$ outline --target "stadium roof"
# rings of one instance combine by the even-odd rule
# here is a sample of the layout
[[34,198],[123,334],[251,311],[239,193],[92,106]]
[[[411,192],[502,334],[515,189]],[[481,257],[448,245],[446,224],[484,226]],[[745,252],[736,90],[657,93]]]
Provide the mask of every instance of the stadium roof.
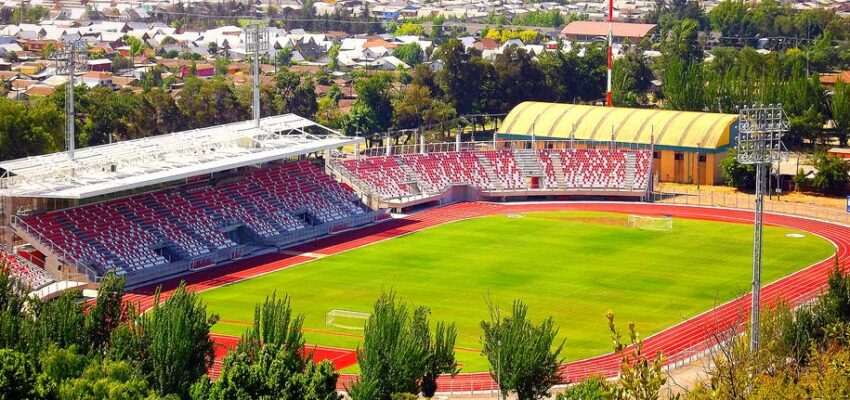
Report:
[[704,151],[721,150],[729,146],[731,133],[737,120],[737,115],[727,114],[647,109],[639,109],[536,102],[523,102],[515,107],[507,116],[498,130],[498,135],[506,138],[512,136],[527,138],[534,132],[537,139],[570,139],[571,135],[577,140],[611,141],[613,133],[614,142],[625,143],[650,144],[654,142],[656,146],[672,148],[699,149]]
[[246,121],[78,149],[73,160],[64,152],[0,162],[3,174],[0,178],[0,196],[81,199],[138,188],[215,172],[292,157],[361,142],[362,138],[348,137],[314,122],[293,114],[261,118],[259,127],[254,121]]

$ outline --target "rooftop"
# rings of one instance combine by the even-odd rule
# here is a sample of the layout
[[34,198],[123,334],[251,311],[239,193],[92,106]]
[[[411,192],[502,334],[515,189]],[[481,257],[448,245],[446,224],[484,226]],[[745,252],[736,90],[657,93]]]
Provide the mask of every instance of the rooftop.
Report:
[[362,138],[348,137],[314,122],[293,114],[261,118],[259,127],[252,120],[78,149],[73,160],[64,152],[0,162],[0,196],[21,197],[81,199],[153,185],[250,165],[288,158],[362,142]]
[[[602,36],[607,36],[609,31],[609,22],[579,21],[574,21],[562,29],[561,33],[564,35]],[[629,23],[615,22],[611,24],[614,37],[644,37],[657,26],[654,24],[647,24]]]

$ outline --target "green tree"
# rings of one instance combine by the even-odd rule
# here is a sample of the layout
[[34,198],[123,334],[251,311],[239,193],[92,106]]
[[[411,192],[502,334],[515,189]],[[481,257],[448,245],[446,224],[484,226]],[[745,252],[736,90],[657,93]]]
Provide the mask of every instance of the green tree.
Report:
[[215,62],[215,74],[218,76],[223,76],[227,75],[229,63],[229,59],[222,57],[216,57]]
[[147,47],[147,44],[142,40],[132,36],[127,36],[125,40],[126,40],[130,48],[130,54],[133,62],[135,65],[135,57],[142,55]]
[[669,109],[687,111],[701,111],[705,108],[704,99],[704,93],[705,87],[703,75],[703,66],[699,63],[688,63],[678,60],[672,60],[667,63],[664,73],[664,84],[663,88],[664,102],[664,107]]
[[605,379],[600,377],[591,377],[583,381],[577,383],[566,388],[564,392],[558,394],[555,400],[605,400],[609,398],[607,385]]
[[412,67],[422,62],[424,55],[424,53],[418,43],[413,42],[400,46],[394,50],[393,54],[407,64]]
[[830,104],[830,111],[834,122],[837,135],[841,144],[848,145],[848,137],[850,137],[850,86],[839,80],[835,85],[833,91],[833,95]]
[[393,116],[393,111],[391,97],[391,78],[390,74],[380,73],[363,78],[357,80],[354,84],[354,88],[357,95],[357,103],[370,110],[374,118],[375,126],[374,131],[385,131],[390,127]]
[[102,277],[96,300],[93,306],[90,307],[86,315],[85,330],[89,338],[89,343],[95,353],[103,353],[104,347],[108,345],[108,341],[112,331],[121,323],[126,321],[126,315],[122,301],[124,293],[124,278],[116,275],[113,271],[109,271]]
[[30,360],[27,355],[8,349],[0,349],[0,399],[16,399],[25,400],[38,398],[36,390],[36,376],[35,367]]
[[64,399],[89,400],[118,400],[141,399],[153,400],[158,398],[132,363],[126,361],[96,360],[88,366],[80,377],[64,381],[59,388],[59,398]]
[[733,37],[749,37],[754,34],[749,12],[749,7],[743,0],[724,0],[717,4],[717,6],[708,13],[712,29],[720,31],[724,36]]
[[548,100],[552,98],[543,72],[530,54],[523,49],[512,46],[506,49],[496,57],[494,68],[497,72],[499,82],[498,86],[501,93],[499,97],[502,103],[500,112],[508,112],[521,102],[528,100]]
[[61,150],[64,142],[63,133],[64,116],[58,107],[47,98],[38,100],[29,104],[4,98],[0,98],[0,127],[0,159],[6,160],[29,156],[38,155]]
[[428,318],[430,310],[422,305],[410,311],[405,303],[396,300],[395,293],[383,293],[376,302],[373,311],[365,325],[363,347],[357,349],[357,357],[361,370],[360,380],[350,387],[350,394],[354,400],[376,399],[389,400],[396,394],[403,393],[416,394],[423,390],[426,395],[432,395],[436,389],[436,376],[442,373],[456,373],[453,345],[456,337],[455,326],[438,323],[435,338],[431,335]]
[[420,24],[416,24],[411,22],[407,22],[400,25],[395,29],[394,34],[397,36],[422,36],[424,33],[424,27]]
[[275,54],[275,62],[278,67],[287,67],[290,65],[292,56],[292,49],[288,47],[278,50]]
[[729,151],[728,155],[721,163],[721,175],[724,181],[727,185],[741,189],[746,188],[751,188],[755,186],[755,166],[738,163],[736,151],[734,149]]
[[819,191],[826,192],[841,193],[846,190],[848,181],[850,181],[848,174],[850,168],[845,161],[835,156],[831,156],[823,152],[817,152],[813,159],[813,166],[818,170],[811,182],[811,186]]
[[192,129],[238,121],[247,118],[249,112],[239,103],[232,83],[222,78],[218,78],[203,80],[195,78],[187,78],[176,102],[179,110],[186,116],[187,128]]
[[660,351],[651,360],[643,352],[643,342],[636,330],[634,323],[629,322],[629,343],[623,343],[621,332],[616,328],[614,320],[614,313],[609,311],[607,314],[608,324],[614,348],[614,352],[620,356],[621,360],[617,382],[610,387],[610,395],[615,400],[650,400],[659,398],[660,391],[666,382],[666,374],[664,370],[664,359]]
[[305,348],[302,331],[303,315],[295,315],[292,311],[289,298],[278,299],[273,293],[263,304],[256,306],[253,326],[245,332],[236,348],[227,355],[223,363],[221,378],[211,385],[202,381],[192,389],[194,399],[269,398],[317,400],[337,400],[341,397],[336,393],[336,383],[338,376],[329,360],[316,364],[304,355]]
[[490,373],[493,379],[500,383],[500,391],[504,394],[514,392],[519,400],[539,399],[550,395],[550,389],[563,381],[558,369],[562,361],[559,357],[565,342],[556,343],[557,329],[551,316],[535,326],[527,317],[528,308],[521,300],[514,300],[511,315],[503,316],[497,305],[490,304],[490,320],[481,322],[483,333],[481,340],[483,345],[482,353],[490,363]]
[[39,391],[39,395],[44,398],[57,398],[59,389],[62,383],[70,379],[78,378],[83,372],[89,363],[89,359],[84,355],[80,354],[77,346],[73,345],[68,348],[62,348],[52,345],[39,355],[38,362],[41,372],[38,376],[37,390]]
[[336,42],[328,51],[329,62],[328,67],[331,70],[336,70],[339,68],[339,64],[338,57],[341,45]]
[[111,63],[111,70],[116,73],[133,68],[133,61],[118,54],[114,58]]
[[197,295],[186,290],[185,283],[182,282],[166,301],[160,302],[159,293],[155,295],[153,308],[137,319],[134,325],[142,353],[136,355],[142,371],[151,387],[161,394],[176,394],[184,398],[188,396],[189,387],[207,372],[214,360],[214,344],[209,335],[210,328],[219,320],[217,315],[207,315],[206,307]]

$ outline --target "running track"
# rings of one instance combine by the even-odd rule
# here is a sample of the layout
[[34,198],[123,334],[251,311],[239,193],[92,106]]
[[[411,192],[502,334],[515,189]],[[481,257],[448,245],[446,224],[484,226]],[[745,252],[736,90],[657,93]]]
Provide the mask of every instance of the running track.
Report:
[[[675,217],[745,223],[752,222],[752,211],[669,205],[636,203],[565,203],[501,204],[472,202],[456,204],[429,210],[362,229],[345,233],[288,249],[291,255],[272,254],[249,259],[218,268],[201,271],[179,278],[186,281],[188,288],[198,291],[206,290],[313,260],[318,255],[331,255],[437,225],[462,219],[513,212],[581,210],[671,215]],[[661,351],[671,363],[683,360],[712,346],[712,333],[732,327],[740,327],[740,322],[746,318],[750,300],[750,294],[724,304],[645,339],[644,352],[649,355]],[[762,288],[763,301],[767,306],[782,298],[794,306],[815,297],[823,287],[834,262],[830,259],[802,270]],[[844,268],[850,266],[850,228],[843,226],[791,216],[766,214],[764,219],[767,224],[795,228],[822,236],[835,244],[839,263]],[[566,381],[575,382],[591,375],[615,376],[618,369],[619,359],[614,353],[567,363],[561,367]],[[487,372],[462,374],[454,378],[442,377],[438,382],[440,392],[491,390],[496,384]],[[137,304],[140,310],[152,307],[154,286],[129,291],[124,300]],[[333,349],[317,348],[314,356],[331,358],[337,366],[352,362],[352,355]],[[167,298],[180,281],[176,279],[162,283],[161,300]],[[236,338],[217,335],[213,339],[225,348],[233,345]],[[217,375],[223,351],[218,351],[216,364],[210,374]],[[343,388],[356,376],[342,375],[339,384]]]

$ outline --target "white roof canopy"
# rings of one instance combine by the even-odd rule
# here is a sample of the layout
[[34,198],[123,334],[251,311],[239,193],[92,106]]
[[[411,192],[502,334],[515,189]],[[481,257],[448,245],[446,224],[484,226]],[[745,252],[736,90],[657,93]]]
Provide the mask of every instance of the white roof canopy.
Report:
[[82,199],[265,162],[287,158],[362,142],[362,138],[344,136],[338,132],[293,114],[261,118],[259,126],[253,120],[120,142],[75,150],[75,160],[70,160],[67,153],[63,152],[2,162],[0,168],[5,171],[0,179],[0,196]]

